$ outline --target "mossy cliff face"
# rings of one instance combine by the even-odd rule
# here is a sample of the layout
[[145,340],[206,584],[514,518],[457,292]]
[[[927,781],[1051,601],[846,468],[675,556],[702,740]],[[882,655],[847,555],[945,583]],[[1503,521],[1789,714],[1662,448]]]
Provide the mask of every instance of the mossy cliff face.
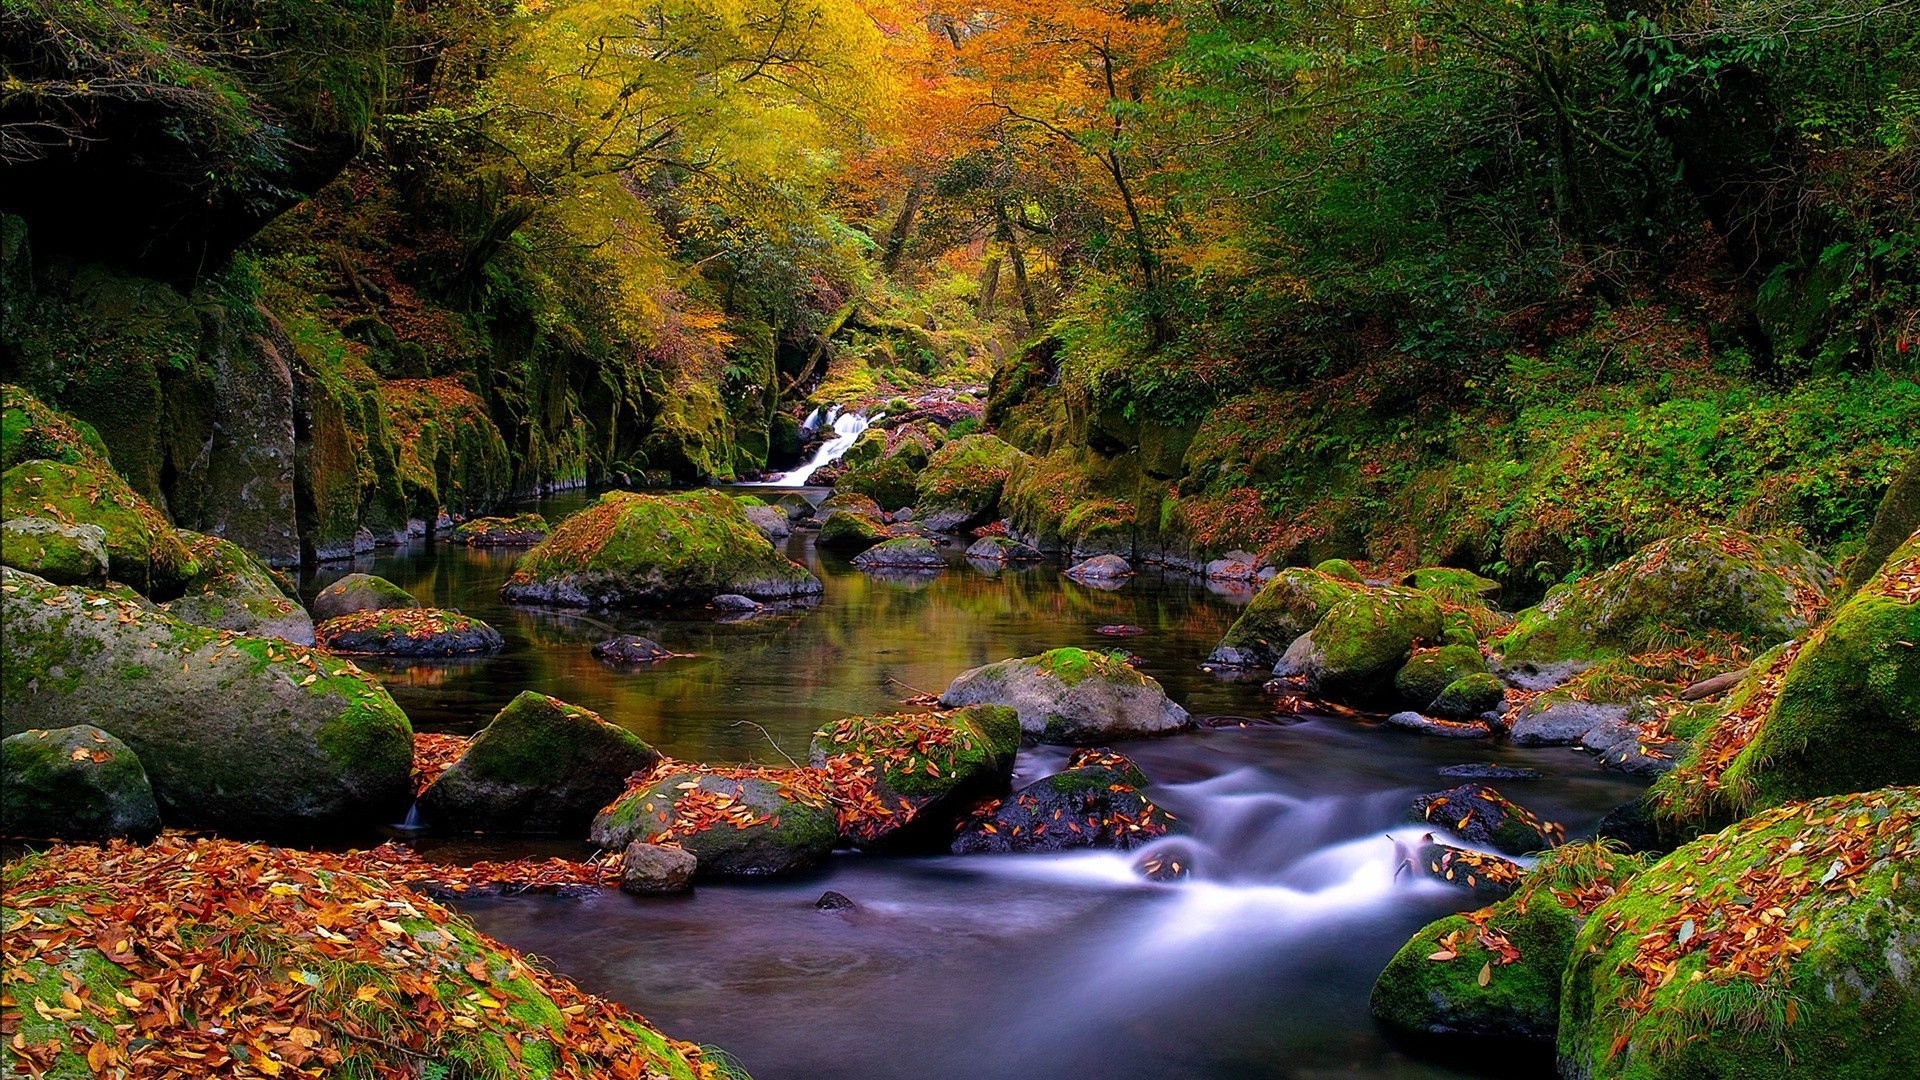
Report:
[[717,491],[699,491],[671,496],[614,492],[555,526],[547,538],[523,557],[501,591],[509,602],[589,607],[651,606],[705,601],[724,593],[737,593],[760,599],[780,599],[819,593],[819,579],[781,554],[747,518],[736,501]]
[[168,823],[251,836],[372,826],[404,810],[410,793],[411,727],[380,683],[345,662],[285,642],[238,636],[189,625],[125,599],[77,588],[62,588],[7,568],[0,572],[0,602],[6,622],[0,732],[63,726],[84,719],[123,740],[141,757]]
[[1575,942],[1563,989],[1558,1046],[1561,1074],[1576,1080],[1831,1077],[1853,1080],[1892,1080],[1920,1074],[1920,987],[1913,978],[1920,945],[1920,788],[1903,787],[1784,805],[1687,844],[1636,877],[1616,897],[1594,910]]

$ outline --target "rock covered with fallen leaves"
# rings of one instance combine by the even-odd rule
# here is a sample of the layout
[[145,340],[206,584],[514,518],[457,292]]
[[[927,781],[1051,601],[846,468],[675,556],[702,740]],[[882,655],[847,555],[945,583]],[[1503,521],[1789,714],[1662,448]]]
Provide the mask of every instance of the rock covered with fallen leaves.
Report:
[[1355,584],[1309,568],[1288,568],[1271,578],[1245,607],[1208,658],[1209,663],[1227,667],[1271,668],[1296,639],[1312,630],[1331,607],[1359,587]]
[[1920,1074],[1920,787],[1897,787],[1795,803],[1768,810],[1680,848],[1631,880],[1619,894],[1594,910],[1576,939],[1564,985],[1558,1044],[1561,1075],[1586,1080],[1629,1077],[1648,1080],[1736,1076],[1767,1080],[1792,1077],[1897,1078]]
[[422,792],[418,805],[429,822],[439,828],[506,833],[581,835],[598,811],[621,794],[631,773],[647,771],[660,761],[660,754],[635,734],[603,720],[597,713],[529,690],[518,695],[466,744],[461,755]]
[[979,705],[941,712],[840,719],[817,731],[810,748],[810,767],[830,773],[844,840],[856,847],[886,850],[921,848],[945,850],[959,823],[976,805],[1007,792],[1021,737],[1020,721],[1014,709],[993,705]]
[[593,820],[590,837],[602,850],[623,851],[634,841],[682,847],[696,855],[698,877],[761,877],[797,872],[819,866],[831,853],[840,832],[835,813],[823,786],[826,776],[821,770],[695,765],[664,761],[634,782]]
[[819,579],[775,549],[770,540],[747,519],[736,500],[716,491],[652,494],[615,491],[556,525],[544,541],[523,555],[500,592],[508,602],[590,608],[641,607],[705,603],[717,595],[733,593],[761,600],[809,596],[821,591]]
[[8,568],[0,571],[0,613],[7,629],[0,643],[0,734],[88,722],[123,740],[140,757],[168,825],[217,829],[237,835],[316,832],[386,822],[407,806],[412,745],[409,721],[378,682],[343,660],[280,640],[242,636],[188,624],[118,595],[53,584]]
[[106,462],[69,464],[46,460],[31,460],[18,463],[0,475],[0,504],[9,516],[41,517],[66,525],[92,525],[101,528],[112,578],[152,597],[167,598],[177,594],[197,569],[190,550],[162,513],[142,498]]
[[197,563],[197,571],[186,583],[181,596],[161,606],[166,613],[184,622],[256,636],[279,638],[303,645],[314,645],[314,622],[307,612],[259,557],[222,538],[182,530],[179,534]]
[[1170,701],[1160,683],[1130,666],[1123,655],[1068,647],[1053,650],[1036,656],[1006,660],[967,670],[955,678],[939,699],[942,706],[955,707],[977,704],[997,704],[1015,708],[1024,734],[1041,742],[1080,745],[1168,733],[1192,726],[1187,710]]
[[999,852],[1047,852],[1081,848],[1130,850],[1166,835],[1175,824],[1172,816],[1152,802],[1144,792],[1146,777],[1128,757],[1103,749],[1087,749],[1076,752],[1065,769],[1027,785],[1006,798],[982,807],[964,826],[950,848],[956,854]]
[[161,824],[151,785],[136,754],[118,739],[94,726],[82,724],[58,729],[29,729],[0,739],[0,834],[41,839],[107,840],[115,838],[150,839],[159,833]]
[[363,611],[420,608],[421,604],[411,593],[385,578],[363,573],[350,573],[327,585],[316,594],[312,607],[313,618],[327,620]]
[[477,547],[500,546],[532,546],[544,540],[550,527],[542,514],[530,512],[509,517],[493,516],[475,518],[457,525],[448,537],[452,542]]
[[1523,855],[1548,849],[1564,840],[1564,832],[1558,824],[1543,821],[1486,784],[1470,783],[1442,791],[1422,795],[1415,800],[1412,813],[1413,819],[1445,828],[1471,843],[1485,845],[1510,855]]
[[1776,649],[1757,659],[1740,685],[1713,712],[1712,719],[1680,766],[1662,779],[1654,794],[1663,817],[1680,823],[1717,823],[1789,801],[1920,781],[1920,532],[1916,532],[1829,620],[1805,639]]
[[1471,913],[1449,916],[1423,927],[1396,954],[1377,979],[1370,996],[1370,1011],[1381,1024],[1408,1035],[1551,1042],[1558,1026],[1562,980],[1576,936],[1589,911],[1611,897],[1644,863],[1594,843],[1561,847],[1524,875],[1507,898]]
[[727,1074],[692,1045],[670,1039],[621,1006],[588,995],[391,878],[380,859],[167,836],[148,846],[58,847],[6,865],[1,945],[7,974],[0,1000],[0,1039],[7,1041],[10,1075],[161,1077],[415,1077],[430,1062],[462,1077],[717,1080]]
[[458,613],[435,608],[393,608],[380,610],[363,610],[325,620],[314,628],[316,644],[330,651],[344,654],[423,658],[488,654],[500,651],[505,646],[504,636],[484,621]]

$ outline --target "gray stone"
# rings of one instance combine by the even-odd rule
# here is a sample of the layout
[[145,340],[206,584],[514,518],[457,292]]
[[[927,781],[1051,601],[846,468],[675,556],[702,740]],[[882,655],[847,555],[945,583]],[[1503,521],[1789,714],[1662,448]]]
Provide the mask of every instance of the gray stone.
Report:
[[123,837],[145,842],[159,833],[161,823],[151,784],[137,756],[123,741],[96,727],[83,724],[60,729],[28,729],[0,740],[0,834],[39,839],[107,840]]
[[1486,724],[1475,721],[1460,721],[1432,718],[1413,711],[1404,711],[1390,715],[1386,722],[1391,725],[1425,734],[1441,737],[1477,739],[1490,737],[1492,733]]
[[67,524],[47,518],[17,517],[0,522],[0,561],[17,569],[40,576],[56,583],[74,585],[104,583],[110,572],[105,530],[94,524]]
[[1560,701],[1526,709],[1513,720],[1509,735],[1514,744],[1524,746],[1569,746],[1579,744],[1587,733],[1598,726],[1623,719],[1630,710],[1628,705],[1600,704],[1578,701]]
[[1134,571],[1125,559],[1115,554],[1101,554],[1085,560],[1065,571],[1067,577],[1083,584],[1104,585],[1116,585],[1133,575]]
[[1164,733],[1188,728],[1192,722],[1186,711],[1169,700],[1160,684],[1112,655],[1076,649],[1056,649],[1039,656],[1007,660],[962,672],[939,698],[946,707],[987,703],[1011,706],[1018,712],[1024,733],[1043,742],[1083,744]]
[[750,505],[742,508],[747,519],[757,528],[770,539],[783,539],[791,535],[791,520],[785,510],[778,506],[754,506]]
[[690,889],[697,869],[698,858],[683,848],[636,841],[628,845],[623,855],[620,883],[621,890],[630,894],[645,895],[681,893]]
[[363,573],[351,573],[323,588],[316,596],[312,606],[312,617],[317,620],[327,620],[364,610],[382,610],[396,608],[420,608],[422,604],[405,590],[383,578]]

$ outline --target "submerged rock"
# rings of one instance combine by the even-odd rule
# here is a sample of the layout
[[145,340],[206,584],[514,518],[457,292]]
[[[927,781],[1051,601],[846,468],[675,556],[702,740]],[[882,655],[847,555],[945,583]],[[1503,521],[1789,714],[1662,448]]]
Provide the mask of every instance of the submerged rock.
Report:
[[945,568],[946,563],[938,545],[923,537],[901,537],[886,541],[864,551],[853,559],[854,565],[863,569],[895,569],[940,570]]
[[163,611],[184,622],[258,636],[279,638],[303,645],[315,644],[314,619],[282,585],[272,570],[255,555],[224,539],[184,531],[180,534],[192,552],[199,569],[186,584],[182,596],[161,606]]
[[748,597],[737,594],[729,593],[716,596],[709,602],[708,607],[718,611],[736,614],[748,614],[762,610],[764,605]]
[[769,876],[803,871],[820,865],[831,852],[838,832],[834,813],[825,802],[782,785],[777,774],[761,776],[746,770],[672,769],[649,778],[648,785],[629,790],[595,818],[589,835],[601,849],[622,850],[636,839],[652,844],[677,844],[695,855],[699,878]]
[[146,841],[159,834],[161,821],[151,785],[137,755],[118,738],[90,724],[54,729],[27,729],[0,740],[0,834],[30,838],[104,841],[119,838]]
[[1290,645],[1303,634],[1310,632],[1331,607],[1354,590],[1353,584],[1308,568],[1284,569],[1265,584],[1238,617],[1209,657],[1207,662],[1228,667],[1271,668]]
[[595,644],[591,650],[593,656],[603,661],[614,664],[643,664],[652,663],[672,657],[672,653],[649,639],[633,635],[620,635]]
[[1516,862],[1499,856],[1440,843],[1429,833],[1410,849],[1405,844],[1395,841],[1396,880],[1402,871],[1463,889],[1483,899],[1498,900],[1511,895],[1525,872]]
[[1491,763],[1470,763],[1442,767],[1439,771],[1440,775],[1452,778],[1489,780],[1494,779],[1537,779],[1544,775],[1538,770],[1526,767],[1504,765]]
[[986,809],[968,822],[951,846],[954,853],[1054,851],[1090,847],[1130,850],[1168,833],[1174,820],[1139,791],[1145,778],[1130,760],[1109,751],[1072,760],[1068,769],[1036,781]]
[[1564,833],[1560,826],[1540,820],[1487,785],[1472,783],[1420,796],[1413,805],[1412,819],[1441,826],[1471,843],[1485,845],[1510,855],[1524,855],[1548,849],[1563,841]]
[[324,621],[315,627],[316,644],[335,653],[423,658],[487,654],[500,651],[505,645],[503,635],[483,621],[461,614],[430,608],[404,608],[377,610],[363,610]]
[[697,857],[682,847],[658,845],[636,841],[628,845],[623,854],[620,881],[621,890],[630,894],[645,895],[680,893],[690,889],[697,870]]
[[531,512],[510,517],[491,516],[472,519],[455,527],[449,536],[450,542],[472,546],[532,546],[544,540],[549,531],[548,521],[540,514]]
[[1171,732],[1191,726],[1188,712],[1168,699],[1160,684],[1113,655],[1074,648],[1061,648],[1033,657],[1007,660],[962,672],[941,695],[940,704],[950,707],[987,703],[1010,706],[1017,711],[1023,732],[1042,742],[1083,744]]
[[365,827],[395,819],[411,798],[412,727],[380,683],[345,661],[281,641],[232,635],[180,622],[129,600],[78,588],[63,588],[11,569],[0,570],[0,603],[7,629],[0,642],[0,733],[64,726],[80,715],[124,741],[140,756],[168,824],[248,835],[303,833]]
[[317,620],[328,620],[363,611],[418,608],[423,606],[412,594],[387,579],[363,573],[350,573],[320,590],[312,604],[312,617]]
[[110,572],[105,531],[97,525],[64,523],[50,519],[34,517],[13,517],[0,524],[0,563],[63,585],[99,585],[105,582]]
[[1079,583],[1100,586],[1118,585],[1135,572],[1123,557],[1111,554],[1103,554],[1084,560],[1065,571],[1066,576]]
[[821,582],[778,551],[746,517],[735,499],[714,490],[666,495],[613,492],[555,526],[547,539],[523,556],[500,593],[508,602],[596,608],[702,603],[722,594],[739,594],[763,600],[818,594]]
[[620,795],[630,774],[653,768],[661,756],[635,734],[603,720],[597,713],[530,691],[519,694],[473,738],[463,754],[420,795],[419,806],[433,824],[450,829],[516,833],[581,834],[597,812]]
[[842,893],[832,890],[827,890],[815,901],[814,906],[817,910],[833,912],[851,911],[856,910],[857,906],[853,900]]
[[849,717],[824,726],[815,736],[809,750],[809,766],[833,772],[843,792],[870,791],[853,810],[840,814],[842,839],[866,849],[946,848],[959,821],[980,802],[1007,792],[1022,733],[1017,715],[1010,707],[979,705],[946,712],[879,717]]

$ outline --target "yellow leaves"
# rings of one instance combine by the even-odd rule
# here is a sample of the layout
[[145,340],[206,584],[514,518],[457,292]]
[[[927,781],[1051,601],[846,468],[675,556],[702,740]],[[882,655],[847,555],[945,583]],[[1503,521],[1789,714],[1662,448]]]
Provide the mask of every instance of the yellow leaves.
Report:
[[1492,973],[1492,963],[1489,961],[1484,963],[1477,976],[1477,984],[1481,987],[1486,987],[1490,984]]

